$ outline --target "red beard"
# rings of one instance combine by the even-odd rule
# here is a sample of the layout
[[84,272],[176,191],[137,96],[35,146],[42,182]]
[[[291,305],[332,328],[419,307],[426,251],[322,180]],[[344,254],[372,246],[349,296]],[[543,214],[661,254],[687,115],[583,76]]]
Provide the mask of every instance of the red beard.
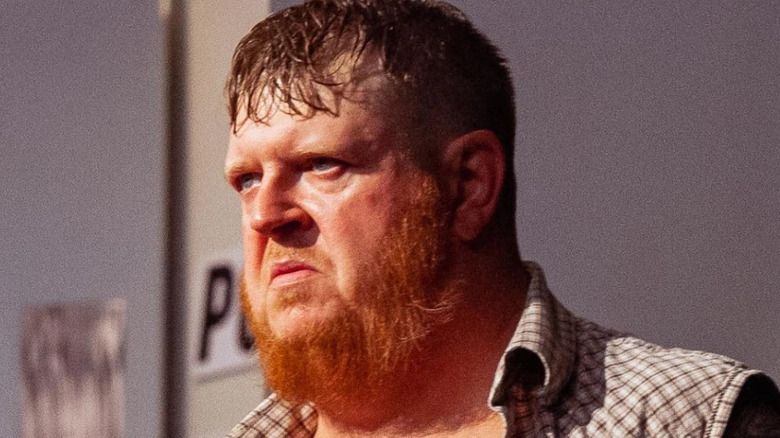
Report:
[[409,201],[405,212],[384,237],[371,260],[366,261],[367,272],[353,295],[357,301],[334,318],[301,336],[285,340],[274,335],[264,312],[253,312],[246,285],[242,280],[242,304],[254,334],[266,383],[282,397],[291,401],[324,404],[355,396],[369,399],[388,385],[394,374],[406,370],[413,364],[414,354],[431,331],[451,320],[453,309],[461,296],[457,281],[447,277],[447,267],[449,216],[433,178],[426,177],[419,192]]

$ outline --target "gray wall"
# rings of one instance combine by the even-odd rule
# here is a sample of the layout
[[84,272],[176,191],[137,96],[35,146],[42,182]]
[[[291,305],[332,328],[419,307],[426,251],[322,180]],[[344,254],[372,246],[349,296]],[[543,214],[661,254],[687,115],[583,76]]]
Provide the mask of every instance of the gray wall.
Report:
[[[591,2],[565,5],[560,2],[502,0],[484,1],[452,0],[506,53],[514,73],[518,100],[518,220],[522,255],[543,264],[554,292],[573,311],[606,325],[633,332],[661,344],[708,350],[734,356],[780,379],[780,298],[780,122],[780,2]],[[297,1],[272,1],[274,10]]]
[[126,429],[128,437],[159,437],[161,408],[164,190],[163,97],[162,39],[156,0],[52,2],[28,0],[4,2],[0,16],[0,145],[0,292],[3,301],[0,310],[0,366],[3,370],[0,385],[0,437],[20,436],[21,374],[19,363],[22,311],[27,304],[78,301],[115,297],[127,299],[127,326]]
[[775,2],[590,2],[577,7],[550,2],[495,1],[482,3],[459,1],[459,5],[506,51],[516,76],[518,107],[519,242],[525,256],[543,263],[556,294],[573,310],[602,323],[633,332],[660,343],[714,351],[733,356],[780,378],[780,299],[776,296],[780,283],[780,53],[779,3]]

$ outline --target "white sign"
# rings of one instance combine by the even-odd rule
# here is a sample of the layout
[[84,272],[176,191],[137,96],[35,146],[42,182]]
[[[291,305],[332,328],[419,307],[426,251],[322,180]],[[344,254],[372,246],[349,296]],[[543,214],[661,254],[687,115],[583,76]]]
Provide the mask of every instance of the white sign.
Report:
[[196,379],[211,378],[227,372],[247,369],[257,364],[252,337],[242,313],[240,303],[240,278],[242,263],[240,250],[230,255],[212,257],[198,267],[194,287],[198,288],[200,308],[193,313],[196,317],[194,334],[196,338],[191,353],[192,373]]

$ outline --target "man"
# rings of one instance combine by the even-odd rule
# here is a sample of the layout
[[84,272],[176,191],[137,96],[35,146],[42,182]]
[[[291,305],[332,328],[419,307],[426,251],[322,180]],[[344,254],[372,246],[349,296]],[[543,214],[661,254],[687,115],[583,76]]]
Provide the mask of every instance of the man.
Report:
[[520,258],[515,239],[513,153],[515,119],[512,87],[505,63],[497,51],[455,8],[441,2],[408,0],[317,0],[287,9],[259,23],[238,45],[227,87],[232,130],[226,161],[226,176],[241,198],[245,266],[242,283],[243,308],[255,335],[266,380],[274,393],[232,431],[230,437],[345,437],[696,436],[778,436],[780,413],[777,390],[768,378],[729,359],[712,354],[662,348],[576,318],[557,302],[546,286],[541,267]]

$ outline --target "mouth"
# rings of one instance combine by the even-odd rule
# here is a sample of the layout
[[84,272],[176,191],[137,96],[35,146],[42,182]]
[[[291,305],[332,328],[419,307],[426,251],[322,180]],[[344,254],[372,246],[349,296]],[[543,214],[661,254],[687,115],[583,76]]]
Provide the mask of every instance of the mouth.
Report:
[[315,268],[308,264],[296,261],[285,261],[272,264],[270,275],[270,286],[282,286],[300,281],[318,272]]

